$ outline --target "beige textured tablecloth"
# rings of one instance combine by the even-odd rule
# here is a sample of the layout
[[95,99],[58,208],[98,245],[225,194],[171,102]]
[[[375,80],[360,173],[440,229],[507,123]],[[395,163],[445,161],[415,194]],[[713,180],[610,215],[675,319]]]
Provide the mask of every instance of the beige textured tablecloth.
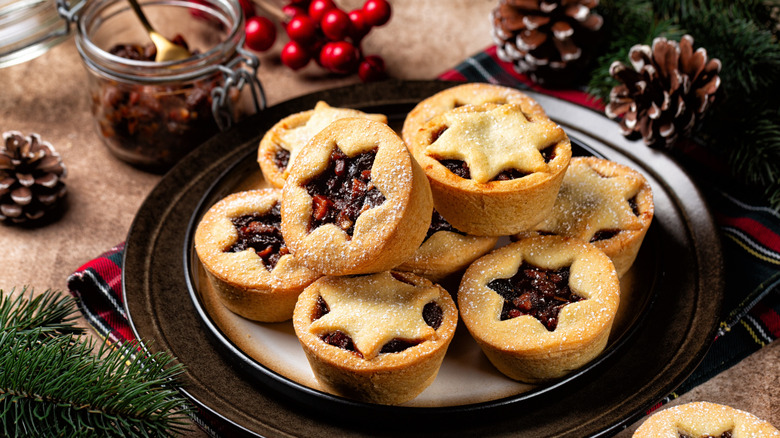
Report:
[[[0,225],[0,289],[8,291],[30,285],[40,292],[48,288],[66,290],[66,277],[81,265],[124,239],[138,207],[161,177],[137,170],[114,158],[101,143],[94,130],[86,93],[85,72],[72,38],[42,56],[31,61],[0,70],[0,131],[18,130],[25,134],[38,133],[53,144],[67,166],[68,210],[59,221],[38,229],[30,229]],[[390,77],[409,79],[430,79],[491,44],[489,12],[497,2],[492,0],[391,0],[394,8],[392,20],[386,26],[373,30],[364,43],[365,53],[381,55],[385,59]],[[725,404],[750,412],[780,427],[780,345],[774,343],[671,403],[703,400]],[[261,56],[260,75],[270,105],[313,91],[358,82],[357,76],[339,77],[326,74],[314,64],[296,73],[280,64],[278,55],[286,36],[282,35],[274,48]],[[356,8],[363,2],[342,0],[338,2],[346,10]],[[193,426],[192,438],[206,435]],[[637,423],[617,436],[628,437]]]

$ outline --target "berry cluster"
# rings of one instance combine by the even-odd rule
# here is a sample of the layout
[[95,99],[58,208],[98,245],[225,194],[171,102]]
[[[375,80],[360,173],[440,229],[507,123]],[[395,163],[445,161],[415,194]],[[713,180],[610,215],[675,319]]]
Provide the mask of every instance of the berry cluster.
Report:
[[[293,70],[301,69],[314,59],[317,64],[328,71],[341,74],[358,74],[362,81],[377,80],[384,76],[385,68],[383,59],[376,55],[364,56],[360,43],[373,27],[382,26],[389,21],[391,14],[391,7],[387,0],[366,0],[362,8],[346,12],[338,7],[333,0],[291,0],[281,10],[287,18],[286,22],[282,23],[289,38],[280,54],[282,63]],[[255,51],[266,51],[274,44],[276,37],[276,25],[266,17],[255,15],[251,0],[241,0],[247,20],[246,25],[246,46]]]

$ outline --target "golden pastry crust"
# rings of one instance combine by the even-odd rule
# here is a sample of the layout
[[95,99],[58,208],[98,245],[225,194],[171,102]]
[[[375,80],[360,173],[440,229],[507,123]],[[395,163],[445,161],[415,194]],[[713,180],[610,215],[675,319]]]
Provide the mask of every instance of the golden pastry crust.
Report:
[[419,102],[406,117],[402,129],[402,137],[407,144],[411,144],[413,138],[426,123],[436,116],[458,107],[466,105],[478,105],[487,103],[500,104],[512,103],[520,105],[524,112],[532,116],[545,116],[544,110],[536,101],[517,89],[504,86],[484,83],[468,83],[449,88],[439,92]]
[[[392,269],[411,257],[425,238],[432,214],[432,199],[429,184],[422,170],[407,151],[403,142],[394,131],[385,124],[367,119],[349,118],[336,121],[315,136],[299,155],[290,172],[284,187],[282,206],[282,231],[288,245],[300,260],[315,271],[330,275],[347,275],[377,272]],[[376,154],[371,171],[371,183],[385,196],[383,203],[360,214],[354,224],[352,237],[335,224],[324,224],[310,231],[313,198],[306,189],[306,184],[327,170],[332,152],[337,148],[350,157],[376,149]]]
[[[596,157],[573,157],[567,170],[555,204],[551,213],[545,220],[533,227],[534,230],[512,237],[516,239],[539,234],[553,234],[579,238],[592,243],[610,257],[614,264],[619,276],[623,276],[633,264],[654,215],[654,207],[652,191],[648,182],[639,172],[627,166]],[[610,237],[598,238],[598,232],[607,232]],[[635,207],[631,206],[629,202],[633,202]]]
[[[261,139],[258,149],[257,161],[265,178],[273,187],[282,188],[290,167],[301,149],[313,136],[335,120],[350,117],[364,117],[387,124],[387,117],[382,114],[370,114],[358,110],[347,108],[332,107],[323,101],[319,101],[313,109],[290,115],[277,122]],[[281,168],[277,165],[276,155],[280,148],[288,152],[289,156],[287,166]]]
[[[455,304],[447,291],[425,279],[410,273],[383,272],[376,274],[354,277],[324,277],[309,286],[301,295],[294,312],[293,322],[296,333],[317,379],[330,392],[361,401],[384,404],[400,404],[413,399],[433,382],[454,334],[458,318]],[[362,356],[346,349],[326,343],[322,337],[337,330],[348,335]],[[435,329],[426,322],[423,316],[423,308],[432,301],[442,310],[440,325]],[[420,342],[399,352],[381,353],[381,348],[393,339],[415,340]],[[329,312],[317,319],[319,296],[329,307]]]
[[453,274],[463,271],[474,261],[494,248],[498,240],[497,237],[467,235],[447,230],[439,230],[430,235],[417,250],[412,257],[396,268],[397,270],[411,272],[424,277],[434,282],[438,282]]
[[[466,105],[435,117],[421,128],[410,144],[410,149],[430,180],[435,208],[455,227],[471,235],[496,236],[511,235],[528,229],[545,218],[553,206],[571,156],[571,143],[564,130],[544,115],[529,115],[517,104],[496,105],[488,103],[481,105]],[[440,160],[458,159],[468,164],[471,178],[461,178],[448,169]],[[503,171],[521,171],[525,176],[505,180],[493,179]],[[548,153],[549,161],[542,156],[542,150]]]
[[759,438],[780,437],[780,431],[767,422],[750,413],[727,406],[708,402],[691,402],[662,410],[651,415],[633,434],[632,438],[679,438],[684,435],[691,438],[712,437],[721,437],[725,432],[729,432],[731,438]]
[[269,271],[253,248],[237,252],[225,252],[238,240],[238,232],[230,219],[246,215],[267,213],[281,200],[281,189],[264,189],[234,193],[220,200],[206,212],[196,228],[195,237],[195,250],[213,287],[221,301],[229,310],[248,319],[265,322],[282,322],[290,319],[298,296],[303,289],[321,276],[303,265],[291,254],[282,255],[274,268]]
[[[605,348],[619,302],[619,281],[613,266],[609,259],[593,245],[578,240],[555,236],[541,236],[522,240],[498,249],[474,262],[465,273],[458,294],[458,303],[462,319],[471,334],[497,369],[512,379],[533,383],[559,378],[581,367],[599,355]],[[492,280],[513,277],[523,263],[549,270],[569,267],[569,288],[583,300],[567,304],[559,310],[557,328],[550,331],[533,315],[523,315],[510,319],[500,320],[504,299],[499,293],[487,286]]]

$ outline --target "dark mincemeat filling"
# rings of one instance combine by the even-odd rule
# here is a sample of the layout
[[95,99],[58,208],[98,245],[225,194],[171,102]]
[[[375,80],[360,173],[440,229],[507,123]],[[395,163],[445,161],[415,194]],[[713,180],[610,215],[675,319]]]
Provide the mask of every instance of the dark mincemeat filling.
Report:
[[[356,348],[351,337],[347,334],[338,330],[321,336],[323,342],[349,351],[362,358],[364,356]],[[427,325],[435,329],[439,328],[443,321],[443,310],[436,302],[428,302],[423,309],[423,318]],[[420,341],[395,338],[386,343],[380,350],[380,353],[397,353],[414,346],[420,343]],[[317,300],[316,306],[312,315],[312,321],[315,321],[330,312],[329,307],[321,296]]]
[[[182,84],[149,86],[144,84],[130,84],[107,81],[92,93],[92,108],[101,134],[113,149],[137,164],[160,169],[173,164],[196,146],[219,131],[212,110],[212,90],[221,84],[224,79],[217,78]],[[150,43],[146,45],[134,44],[117,44],[108,49],[111,54],[128,60],[155,62],[156,48]],[[188,44],[178,34],[172,41],[186,48]],[[197,50],[192,50],[193,55],[199,54]]]
[[436,209],[433,209],[432,218],[431,223],[427,232],[425,239],[426,240],[430,237],[437,232],[442,231],[448,231],[464,235],[466,234],[461,231],[456,229],[445,219],[441,215]]
[[336,147],[331,155],[328,167],[322,174],[316,177],[305,186],[312,199],[312,215],[310,225],[310,231],[322,225],[330,223],[336,224],[350,236],[353,235],[355,222],[360,214],[369,209],[381,205],[385,200],[384,196],[371,181],[371,170],[376,154],[376,149],[349,157]]
[[274,154],[273,161],[277,168],[282,171],[286,169],[289,163],[290,156],[290,152],[282,147],[278,147]]
[[706,435],[699,437],[695,437],[682,432],[679,432],[679,438],[732,438],[733,434],[732,431],[728,431],[724,432],[720,435],[714,436],[716,435]]
[[283,239],[280,228],[281,220],[279,203],[276,203],[271,210],[264,214],[245,215],[230,219],[238,233],[238,240],[224,252],[238,252],[253,248],[257,254],[262,260],[267,270],[273,270],[281,257],[289,252]]
[[584,298],[573,293],[568,286],[569,274],[569,267],[553,270],[540,268],[524,263],[513,277],[506,279],[498,279],[490,281],[487,286],[501,295],[504,300],[500,320],[507,320],[523,315],[531,315],[538,319],[549,331],[553,331],[557,326],[560,309],[570,303],[580,301]]

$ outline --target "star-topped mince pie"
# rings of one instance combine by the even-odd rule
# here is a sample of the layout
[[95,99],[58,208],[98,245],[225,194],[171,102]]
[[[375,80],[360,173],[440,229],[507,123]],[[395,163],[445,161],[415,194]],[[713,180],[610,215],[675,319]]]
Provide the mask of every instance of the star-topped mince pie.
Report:
[[347,118],[335,121],[315,136],[300,152],[290,171],[284,187],[282,207],[282,229],[285,239],[297,258],[314,270],[329,275],[346,275],[377,272],[391,269],[401,264],[413,254],[425,238],[432,212],[432,201],[430,187],[422,170],[409,153],[400,137],[386,124],[362,118]]
[[707,402],[692,402],[661,410],[651,415],[635,432],[631,437],[636,438],[763,438],[780,437],[780,431],[769,423],[750,413],[724,405]]
[[439,282],[451,275],[462,271],[472,262],[492,249],[498,241],[497,237],[468,235],[450,225],[434,208],[430,227],[425,240],[412,257],[396,268],[400,271],[406,271],[415,273],[435,282]]
[[308,287],[301,295],[295,309],[293,320],[295,331],[317,379],[328,391],[362,401],[385,404],[401,404],[415,397],[433,382],[455,331],[458,317],[456,306],[446,290],[421,277],[408,273],[386,271],[376,274],[359,276],[323,277]]
[[425,124],[416,134],[410,144],[410,149],[430,180],[436,209],[456,228],[473,235],[499,236],[517,233],[528,229],[543,219],[552,207],[571,156],[571,143],[562,128],[541,113],[526,113],[520,104],[487,104],[465,105],[438,115]]
[[280,213],[281,189],[265,189],[240,192],[229,195],[212,206],[204,215],[198,224],[195,235],[195,246],[196,252],[219,299],[229,310],[246,318],[264,322],[278,322],[290,319],[299,293],[320,276],[298,261],[289,251],[281,233],[281,218]]
[[413,138],[420,129],[429,121],[436,116],[461,106],[470,105],[479,105],[487,103],[496,104],[519,104],[524,112],[534,117],[543,117],[545,113],[543,109],[534,99],[514,88],[498,85],[482,83],[467,83],[448,88],[429,97],[418,103],[406,117],[402,130],[402,137],[407,144],[411,144]]
[[624,165],[595,157],[573,157],[567,170],[555,204],[551,213],[545,220],[533,227],[532,231],[519,234],[515,239],[537,234],[549,235],[553,234],[579,238],[592,243],[607,254],[612,260],[620,277],[626,273],[633,263],[652,220],[654,207],[651,187],[645,178],[638,172]]
[[477,260],[466,270],[458,294],[458,305],[464,323],[485,354],[497,369],[512,379],[532,383],[542,382],[562,377],[581,367],[599,355],[605,348],[619,303],[619,281],[613,265],[607,256],[593,245],[579,240],[556,236],[540,236],[521,240],[500,248]]
[[294,114],[284,118],[277,123],[264,135],[259,144],[257,160],[265,179],[274,187],[282,188],[290,167],[305,144],[316,134],[336,120],[349,117],[362,117],[385,123],[387,122],[387,117],[382,114],[369,114],[358,110],[347,108],[332,107],[323,101],[319,101],[313,109]]

